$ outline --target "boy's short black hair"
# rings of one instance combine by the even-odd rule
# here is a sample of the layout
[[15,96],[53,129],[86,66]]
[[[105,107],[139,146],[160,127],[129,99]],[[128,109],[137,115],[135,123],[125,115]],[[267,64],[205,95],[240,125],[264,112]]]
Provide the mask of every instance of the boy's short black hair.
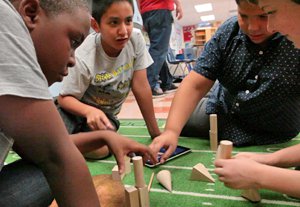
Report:
[[[258,4],[258,1],[260,0],[246,0],[249,2],[254,4]],[[291,0],[291,1],[297,3],[295,4],[300,4],[300,0]],[[238,4],[243,0],[236,0],[236,3]]]
[[126,1],[130,3],[132,7],[133,11],[134,9],[133,1],[131,0],[93,0],[92,3],[92,17],[98,22],[96,23],[100,23],[101,19],[103,15],[112,4],[116,2]]
[[[56,15],[65,12],[73,12],[75,8],[83,8],[89,11],[89,9],[88,4],[86,0],[40,0],[39,2],[40,6],[47,14],[48,15]],[[10,0],[11,3],[21,1],[19,0]]]

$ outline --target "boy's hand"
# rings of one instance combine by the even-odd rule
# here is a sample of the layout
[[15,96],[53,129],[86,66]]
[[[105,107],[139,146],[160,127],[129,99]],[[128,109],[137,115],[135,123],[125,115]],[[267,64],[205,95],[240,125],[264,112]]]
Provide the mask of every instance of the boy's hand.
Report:
[[249,159],[253,160],[262,164],[272,165],[271,161],[271,157],[272,158],[270,153],[266,154],[268,153],[262,154],[264,153],[255,153],[245,152],[241,152],[243,153],[238,153],[238,154],[234,156],[234,158],[239,159]]
[[215,161],[215,168],[214,172],[219,176],[219,180],[224,183],[225,186],[236,189],[259,189],[259,185],[256,181],[256,177],[260,174],[258,174],[258,169],[260,168],[261,164],[254,161],[250,159],[219,159]]
[[99,130],[111,130],[115,131],[115,129],[108,118],[107,117],[104,112],[96,108],[91,108],[87,114],[86,116],[87,122],[87,123],[89,127],[92,131]]
[[152,161],[150,162],[157,163],[157,158],[155,153],[148,147],[135,141],[118,134],[114,132],[110,132],[108,133],[112,133],[111,136],[106,139],[108,147],[109,147],[111,151],[114,155],[118,165],[120,173],[123,173],[125,169],[125,162],[124,157],[129,154],[134,152],[134,153],[138,154],[143,157],[144,163],[147,159]]

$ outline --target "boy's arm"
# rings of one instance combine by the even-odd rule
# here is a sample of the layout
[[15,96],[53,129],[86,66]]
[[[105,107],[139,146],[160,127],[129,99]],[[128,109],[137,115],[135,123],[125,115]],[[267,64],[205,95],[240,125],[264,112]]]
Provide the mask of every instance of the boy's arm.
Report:
[[85,163],[85,161],[80,153],[73,143],[68,134],[52,100],[43,100],[17,97],[15,96],[0,96],[0,127],[7,136],[13,137],[15,141],[14,148],[20,156],[34,163],[40,167],[47,179],[54,195],[60,206],[99,206],[98,198],[92,182],[91,176]]
[[148,82],[146,73],[146,69],[141,70],[135,71],[133,76],[132,83],[132,90],[142,114],[147,126],[149,132],[152,138],[154,138],[160,135],[160,130],[159,130],[155,116],[152,98],[152,94],[150,86]]
[[261,188],[275,191],[295,197],[300,198],[300,172],[296,170],[287,169],[276,167],[265,165],[263,165],[262,174],[257,174],[260,176],[256,176],[259,180],[259,181]]
[[238,189],[249,189],[253,188],[258,189],[267,189],[279,192],[300,198],[300,172],[295,170],[286,169],[280,168],[258,163],[250,159],[227,159],[229,160],[220,159],[215,162],[216,170],[215,168],[215,173],[219,175],[219,180],[223,182],[228,187]]
[[168,149],[162,157],[161,161],[164,162],[173,152],[176,149],[178,138],[180,134],[183,127],[199,102],[202,97],[204,97],[209,90],[212,86],[214,82],[195,72],[191,71],[188,76],[184,78],[176,92],[171,105],[167,120],[166,125],[164,132],[151,143],[150,147],[157,153],[161,147],[165,146]]
[[109,129],[114,130],[114,128],[107,117],[104,112],[99,109],[81,102],[79,100],[72,96],[68,95],[64,96],[60,95],[58,97],[58,102],[61,107],[68,112],[77,116],[84,117],[87,119],[87,123],[91,130],[102,130]]
[[125,169],[125,164],[124,159],[125,155],[131,154],[132,152],[143,155],[144,160],[150,160],[156,164],[156,156],[150,149],[150,148],[131,139],[125,137],[121,135],[116,132],[109,130],[98,130],[96,131],[88,132],[75,134],[71,135],[72,139],[77,147],[82,153],[86,153],[94,150],[104,145],[104,144],[108,146],[110,150],[115,157],[119,167],[119,171],[122,173]]
[[299,154],[300,148],[300,144],[285,148],[272,153],[263,154],[246,152],[242,152],[235,155],[235,158],[240,159],[241,159],[245,158],[254,160],[257,162],[268,165],[280,167],[291,167],[300,166],[300,158]]
[[269,157],[269,163],[266,164],[277,166],[280,167],[291,167],[300,166],[300,157],[299,153],[300,149],[300,144],[299,144],[286,148],[280,150],[270,154]]

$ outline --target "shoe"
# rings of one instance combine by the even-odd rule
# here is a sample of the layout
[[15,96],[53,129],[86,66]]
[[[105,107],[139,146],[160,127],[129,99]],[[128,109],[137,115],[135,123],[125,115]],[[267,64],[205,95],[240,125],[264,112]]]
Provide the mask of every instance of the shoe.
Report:
[[179,88],[174,84],[172,83],[169,87],[165,88],[162,88],[162,91],[167,94],[170,93],[174,92]]
[[156,88],[152,89],[152,96],[153,98],[157,98],[165,96],[164,92],[163,91],[160,87],[154,87]]

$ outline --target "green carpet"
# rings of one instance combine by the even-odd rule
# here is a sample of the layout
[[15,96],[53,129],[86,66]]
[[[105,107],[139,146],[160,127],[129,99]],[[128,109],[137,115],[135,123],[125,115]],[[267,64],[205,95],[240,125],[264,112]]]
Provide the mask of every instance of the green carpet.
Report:
[[[154,168],[149,168],[145,167],[144,173],[147,184],[152,172],[158,172],[163,169],[171,170],[172,178],[173,192],[169,194],[154,178],[150,194],[150,199],[151,207],[195,207],[204,206],[227,207],[236,207],[253,206],[257,207],[282,206],[300,206],[300,200],[291,199],[282,194],[266,190],[260,190],[262,201],[256,204],[251,203],[240,197],[240,190],[235,190],[227,188],[222,183],[218,181],[217,177],[213,172],[214,167],[213,164],[215,154],[210,151],[208,140],[196,138],[187,138],[181,137],[178,144],[191,148],[193,152],[168,162],[164,165]],[[119,133],[129,137],[141,143],[148,144],[151,142],[147,129],[143,120],[122,120]],[[214,184],[189,180],[191,172],[193,166],[200,162],[205,165],[217,182]],[[233,154],[243,151],[260,152],[272,152],[277,150],[283,148],[300,143],[300,135],[289,142],[283,144],[259,146],[252,147],[234,148]],[[113,167],[116,163],[113,157],[106,158],[108,159],[97,161],[87,161],[88,166],[92,175],[103,174],[110,174]],[[134,177],[133,172],[125,176],[123,183],[126,185],[134,185]],[[8,157],[6,162],[9,163],[18,158],[17,154],[11,153]],[[164,126],[164,120],[158,120],[159,125],[162,129]]]

